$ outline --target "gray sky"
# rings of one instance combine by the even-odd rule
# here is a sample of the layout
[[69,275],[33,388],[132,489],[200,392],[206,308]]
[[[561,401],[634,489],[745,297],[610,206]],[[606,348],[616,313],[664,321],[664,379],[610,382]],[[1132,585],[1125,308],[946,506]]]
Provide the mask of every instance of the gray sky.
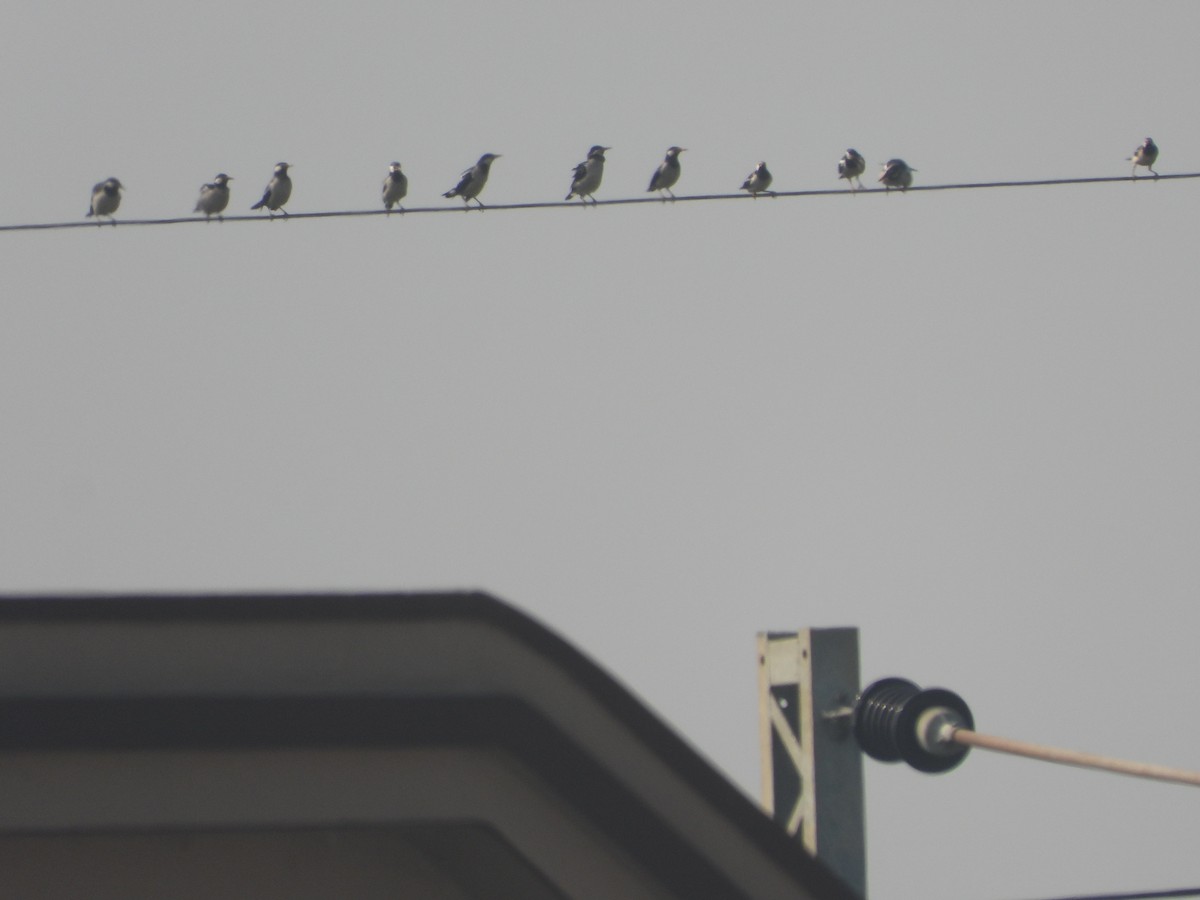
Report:
[[[846,624],[862,628],[864,680],[895,674],[961,692],[983,731],[1184,767],[1200,767],[1192,715],[1199,518],[1195,182],[1151,183],[490,213],[0,234],[6,291],[0,340],[0,587],[6,591],[487,588],[556,628],[627,683],[752,795],[759,785],[753,636],[758,630]],[[390,160],[404,162],[412,206],[434,205],[484,150],[503,154],[481,199],[494,203],[560,199],[590,144],[612,145],[600,198],[639,196],[668,145],[687,146],[678,194],[732,191],[765,158],[781,191],[835,186],[835,161],[849,145],[866,155],[870,181],[890,155],[917,167],[917,184],[1127,174],[1130,151],[1148,134],[1161,145],[1160,173],[1200,171],[1200,120],[1193,114],[1200,7],[1195,2],[642,4],[284,4],[116,2],[72,11],[21,3],[0,33],[5,128],[1,225],[82,218],[93,182],[116,175],[128,188],[118,219],[188,215],[200,185],[221,170],[234,176],[231,212],[247,212],[280,159],[295,164],[291,211],[374,208]],[[868,764],[871,892],[880,900],[1027,897],[1196,885],[1200,803],[1190,791],[978,753],[941,778]]]

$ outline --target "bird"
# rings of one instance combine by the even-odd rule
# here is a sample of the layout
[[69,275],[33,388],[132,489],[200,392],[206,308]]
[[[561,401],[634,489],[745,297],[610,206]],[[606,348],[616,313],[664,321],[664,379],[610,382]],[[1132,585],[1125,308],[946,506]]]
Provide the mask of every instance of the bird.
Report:
[[491,163],[502,155],[485,152],[474,166],[464,171],[457,185],[442,195],[447,198],[460,197],[464,200],[465,208],[469,207],[470,200],[474,198],[480,209],[484,206],[478,199],[478,195],[487,184]]
[[904,192],[912,183],[912,173],[918,171],[910,167],[903,159],[894,158],[887,161],[878,179],[889,192],[894,186]]
[[1132,172],[1135,179],[1137,166],[1145,166],[1157,179],[1158,173],[1154,171],[1153,166],[1158,156],[1159,149],[1151,137],[1147,137],[1135,150],[1132,156],[1126,159],[1133,162]]
[[[676,197],[670,189],[678,180],[681,173],[681,168],[678,156],[687,149],[676,146],[672,146],[668,150],[665,158],[653,175],[647,190],[652,191],[665,192],[673,201]],[[668,199],[664,195],[662,200]]]
[[[389,172],[383,182],[382,191],[382,201],[389,214],[393,206],[398,204],[407,195],[408,181],[406,176],[401,170],[401,163],[392,161],[389,168]],[[402,213],[404,208],[400,204],[399,208]]]
[[251,207],[252,211],[266,207],[273,217],[273,212],[277,210],[287,214],[283,207],[288,202],[292,188],[292,181],[288,173],[291,164],[282,161],[275,166],[273,175],[263,195],[262,199]]
[[842,157],[838,164],[839,179],[846,179],[851,189],[855,191],[855,181],[858,187],[862,188],[861,177],[865,170],[866,164],[865,160],[857,150],[850,147]]
[[765,192],[772,193],[768,190],[774,178],[768,170],[765,161],[761,161],[743,183],[740,189],[748,191],[755,199],[759,193]]
[[120,191],[125,188],[117,178],[109,178],[93,186],[90,205],[85,217],[96,217],[100,225],[99,218],[107,216],[115,226],[113,215],[120,205],[121,199]]
[[215,177],[213,182],[205,184],[201,187],[199,196],[193,212],[203,212],[209,220],[213,214],[218,215],[219,220],[223,220],[222,214],[228,205],[230,194],[228,183],[233,178],[221,172]]
[[594,191],[598,189],[601,183],[605,161],[604,153],[613,148],[595,145],[588,152],[586,160],[575,167],[573,178],[566,201],[578,196],[584,204],[589,196],[595,205]]

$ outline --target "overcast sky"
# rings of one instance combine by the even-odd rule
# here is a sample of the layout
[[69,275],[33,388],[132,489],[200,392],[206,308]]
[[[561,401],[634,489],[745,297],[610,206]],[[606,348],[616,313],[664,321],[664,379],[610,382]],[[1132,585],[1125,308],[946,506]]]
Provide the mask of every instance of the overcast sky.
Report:
[[[0,333],[0,588],[8,592],[486,588],[552,626],[622,679],[752,796],[759,790],[754,634],[762,630],[850,624],[862,629],[863,681],[894,674],[962,693],[982,731],[1172,765],[1200,768],[1194,706],[1200,513],[1196,181],[652,205],[0,234],[5,286]],[[412,206],[433,206],[483,151],[498,153],[484,203],[560,200],[590,144],[612,145],[600,198],[640,196],[668,145],[687,147],[677,194],[731,191],[764,159],[782,191],[836,187],[836,159],[851,145],[867,156],[869,183],[889,156],[905,157],[920,184],[1129,174],[1128,155],[1148,134],[1161,145],[1160,173],[1200,172],[1200,119],[1194,114],[1200,5],[1189,2],[650,3],[125,3],[74,7],[19,3],[0,32],[4,125],[0,224],[81,220],[93,183],[114,175],[128,187],[117,219],[188,215],[200,185],[221,170],[234,176],[231,212],[248,212],[279,160],[294,164],[293,212],[375,208],[389,161],[404,163]],[[870,888],[878,900],[1017,898],[1196,885],[1200,798],[1189,790],[976,753],[940,778],[868,762]]]

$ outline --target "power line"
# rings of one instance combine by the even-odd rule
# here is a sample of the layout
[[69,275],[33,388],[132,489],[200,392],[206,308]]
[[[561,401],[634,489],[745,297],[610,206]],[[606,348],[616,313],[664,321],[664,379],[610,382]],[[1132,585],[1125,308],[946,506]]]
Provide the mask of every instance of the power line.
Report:
[[[826,189],[772,192],[760,195],[761,200],[746,193],[684,195],[665,201],[658,197],[640,197],[599,200],[594,203],[554,201],[486,205],[482,211],[503,211],[572,208],[642,204],[685,203],[703,201],[738,200],[756,202],[769,202],[773,199],[833,196],[882,195],[897,192],[878,188],[866,188],[855,191],[840,187]],[[1136,182],[1153,182],[1200,178],[1200,172],[1137,177],[1127,176],[957,183],[934,185],[915,185],[907,189],[907,193],[1005,188],[1038,187]],[[20,224],[0,226],[0,232],[56,230],[60,229],[109,227],[112,223],[123,227],[136,226],[187,225],[204,224],[209,221],[201,216],[150,219],[120,219],[115,222],[80,221]],[[275,219],[287,220],[376,216],[389,216],[388,211],[381,209],[289,213],[276,216],[248,215],[225,216],[221,222],[269,222]],[[435,207],[416,207],[389,214],[401,218],[419,214],[472,212],[480,208],[448,205]]]
[[969,747],[976,747],[1066,765],[1097,769],[1137,777],[1200,787],[1200,772],[1117,759],[1096,754],[1057,748],[980,733],[964,727],[951,727],[945,740]]
[[1110,894],[1092,894],[1057,898],[1053,900],[1169,900],[1169,898],[1177,898],[1200,897],[1200,887],[1168,890]]

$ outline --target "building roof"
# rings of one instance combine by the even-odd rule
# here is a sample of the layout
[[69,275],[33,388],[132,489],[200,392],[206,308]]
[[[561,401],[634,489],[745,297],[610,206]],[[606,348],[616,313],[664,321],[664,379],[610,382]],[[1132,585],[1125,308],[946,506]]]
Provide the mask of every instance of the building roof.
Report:
[[172,897],[169,881],[187,872],[209,880],[210,892],[264,882],[292,899],[330,895],[320,885],[335,872],[342,895],[392,897],[398,885],[423,898],[852,898],[852,893],[630,692],[567,642],[520,611],[483,593],[385,595],[45,597],[0,599],[0,755],[0,868],[40,885],[89,859],[95,896],[134,896],[120,874],[140,866],[154,897]]

